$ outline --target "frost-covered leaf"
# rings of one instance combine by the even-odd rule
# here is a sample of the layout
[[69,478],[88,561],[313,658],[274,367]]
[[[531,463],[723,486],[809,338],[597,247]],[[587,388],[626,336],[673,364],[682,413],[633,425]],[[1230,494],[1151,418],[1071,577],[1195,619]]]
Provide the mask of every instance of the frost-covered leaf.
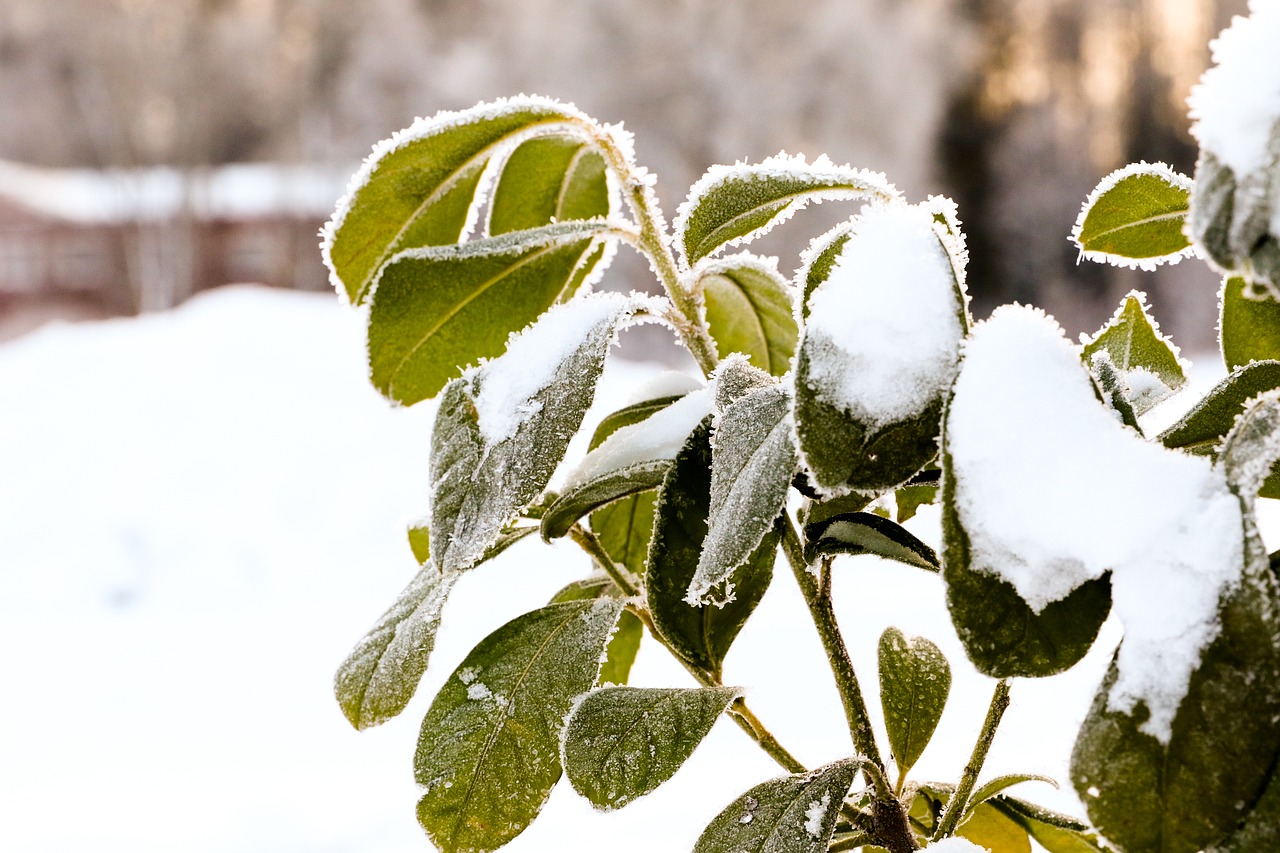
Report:
[[1234,832],[1264,792],[1280,749],[1280,730],[1274,722],[1280,712],[1280,646],[1275,627],[1280,616],[1274,579],[1264,557],[1252,560],[1238,584],[1224,595],[1218,613],[1219,633],[1201,654],[1165,740],[1149,734],[1149,710],[1142,705],[1127,709],[1115,707],[1115,685],[1123,673],[1123,643],[1082,727],[1072,754],[1071,776],[1092,821],[1105,836],[1128,852],[1191,853],[1223,842]]
[[1162,163],[1148,164],[1144,162],[1126,166],[1103,179],[1085,202],[1073,231],[1072,238],[1085,258],[1118,266],[1152,268],[1161,263],[1178,261],[1192,251],[1183,230],[1190,204],[1191,180]]
[[635,464],[619,470],[608,472],[595,479],[577,483],[563,490],[541,519],[541,529],[544,540],[549,541],[564,536],[575,523],[585,515],[614,502],[655,488],[661,484],[670,466],[670,460],[660,459]]
[[823,157],[810,164],[803,158],[781,154],[754,165],[714,166],[692,186],[688,199],[681,205],[674,222],[676,242],[687,264],[691,266],[721,248],[749,241],[787,219],[810,202],[831,199],[897,198],[898,192],[881,174],[834,165]]
[[[478,562],[485,562],[495,558],[522,539],[538,531],[538,527],[525,523],[517,523],[503,526],[494,543],[488,547]],[[429,519],[425,519],[409,528],[408,535],[411,549],[420,564],[424,564],[430,557],[429,534]]]
[[454,244],[464,237],[475,217],[477,191],[489,161],[529,133],[549,133],[587,124],[591,121],[571,107],[541,98],[519,98],[480,105],[460,113],[440,113],[429,119],[422,119],[379,144],[354,177],[323,232],[323,255],[335,283],[355,305],[364,301],[385,262],[404,249]]
[[[609,642],[598,680],[598,684],[626,684],[643,636],[643,625],[639,618],[629,611],[624,610],[620,615],[616,631]],[[607,575],[601,574],[569,584],[552,597],[550,604],[577,601],[592,600],[603,597],[624,598],[623,593]]]
[[527,140],[518,146],[503,164],[501,175],[494,191],[489,214],[489,233],[493,236],[565,221],[607,217],[611,211],[606,165],[603,156],[590,145],[576,138],[564,136],[544,136]]
[[735,352],[746,354],[755,366],[775,376],[780,376],[790,370],[798,335],[789,283],[777,272],[776,260],[740,254],[710,264],[699,269],[699,280],[704,293],[707,326],[722,359]]
[[946,704],[951,684],[951,670],[946,658],[937,646],[923,637],[909,637],[894,626],[883,631],[878,648],[878,657],[881,703],[892,754],[900,775],[904,775],[913,767],[932,737]]
[[[646,399],[624,407],[604,417],[594,432],[588,450],[594,450],[619,429],[637,424],[666,408],[685,395],[666,395],[651,399]],[[690,387],[689,392],[697,389]]]
[[920,506],[931,505],[937,502],[939,491],[939,487],[936,482],[904,486],[895,491],[895,519],[899,524],[903,524],[915,516]]
[[601,293],[557,307],[510,344],[506,355],[449,384],[442,396],[432,436],[430,474],[432,493],[430,536],[437,560],[445,571],[462,571],[477,563],[502,535],[504,525],[537,497],[547,483],[591,404],[608,348],[620,323],[639,306],[633,299]]
[[976,788],[971,795],[968,802],[967,810],[971,811],[973,807],[992,799],[1009,788],[1027,782],[1036,781],[1045,783],[1057,788],[1057,782],[1050,777],[1038,774],[1016,773],[1002,775],[989,780]]
[[563,732],[563,756],[566,775],[576,791],[602,810],[618,809],[658,788],[680,768],[729,705],[742,692],[736,688],[659,689],[618,687],[596,689],[577,700]]
[[590,601],[553,604],[515,618],[482,640],[448,679],[423,720],[414,761],[416,781],[425,788],[417,807],[418,818],[433,843],[445,853],[496,850],[524,830],[539,812],[561,774],[560,739],[564,719],[577,696],[591,689],[597,680],[600,659],[623,606],[616,600],[604,598]]
[[1141,415],[1186,384],[1186,364],[1180,359],[1177,347],[1159,331],[1145,304],[1145,294],[1132,290],[1124,299],[1112,318],[1092,337],[1082,337],[1082,357],[1088,365],[1099,353],[1106,352],[1110,362],[1123,378],[1127,387],[1126,397],[1136,415]]
[[335,695],[344,714],[355,728],[363,729],[378,725],[399,714],[412,698],[426,668],[435,640],[443,607],[455,580],[455,575],[442,573],[428,560],[369,632],[357,645],[338,669],[334,683]]
[[1224,441],[1220,455],[1220,462],[1233,489],[1250,506],[1280,459],[1280,390],[1272,390],[1254,399],[1237,419]]
[[774,522],[783,511],[798,460],[790,420],[791,399],[783,386],[775,385],[753,390],[730,405],[718,419],[712,448],[711,483],[708,530],[686,600],[695,603],[701,601],[753,556],[774,527]]
[[770,533],[746,562],[716,591],[722,606],[706,604],[695,607],[685,601],[707,535],[711,496],[711,453],[708,424],[704,423],[691,433],[674,462],[660,490],[646,572],[646,596],[655,629],[679,656],[718,680],[724,659],[733,641],[769,585],[776,556],[777,536]]
[[706,828],[694,848],[694,853],[820,853],[827,850],[841,807],[859,769],[859,760],[845,759],[804,774],[796,774],[767,781],[750,789],[721,812]]
[[[1202,149],[1197,165],[1188,230],[1200,252],[1226,275],[1242,277],[1260,298],[1276,299],[1280,289],[1280,239],[1277,235],[1280,205],[1280,181],[1274,168],[1251,173],[1241,182],[1237,175],[1213,153]],[[1280,150],[1280,122],[1276,123],[1271,144],[1274,151],[1269,156],[1274,158]]]
[[805,524],[805,558],[811,562],[824,555],[846,554],[851,555],[871,554],[934,572],[940,571],[940,564],[936,552],[900,525],[887,518],[867,512],[860,511],[835,515]]
[[557,301],[594,238],[609,229],[601,220],[558,224],[455,246],[413,249],[399,253],[383,267],[372,297],[369,319],[368,351],[372,383],[388,398],[407,405],[435,396],[462,367],[502,355],[510,335],[534,321]]
[[1242,826],[1226,840],[1207,849],[1207,853],[1253,853],[1265,850],[1280,850],[1280,774],[1273,770],[1265,790]]
[[1221,351],[1228,370],[1233,370],[1254,361],[1280,359],[1280,303],[1272,299],[1258,298],[1241,277],[1229,277],[1224,282],[1221,297],[1219,332]]
[[872,207],[853,222],[828,275],[808,296],[809,312],[797,356],[795,375],[795,422],[802,460],[819,490],[834,494],[849,490],[880,491],[900,485],[935,458],[942,406],[957,367],[960,342],[967,328],[966,297],[963,285],[963,249],[937,218],[937,206],[911,206],[899,203]]
[[1006,795],[998,795],[990,801],[991,805],[1021,824],[1035,841],[1051,853],[1111,853],[1112,848],[1104,844],[1089,825],[1075,818],[1052,811],[1026,801]]
[[777,379],[765,371],[753,365],[743,353],[731,353],[721,359],[713,375],[714,385],[714,398],[713,409],[717,416],[749,393],[778,385]]

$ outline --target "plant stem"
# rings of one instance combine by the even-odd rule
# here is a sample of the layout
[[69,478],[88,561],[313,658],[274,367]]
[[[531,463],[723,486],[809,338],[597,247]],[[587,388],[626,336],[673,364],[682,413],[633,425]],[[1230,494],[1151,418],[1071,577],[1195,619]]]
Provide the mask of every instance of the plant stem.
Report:
[[570,538],[588,553],[593,559],[627,597],[632,598],[640,596],[640,588],[630,576],[630,572],[626,571],[613,560],[593,532],[576,522],[568,531]]
[[981,731],[970,758],[964,769],[962,777],[945,808],[931,840],[937,841],[953,834],[965,812],[967,804],[994,738],[998,725],[1009,703],[1010,683],[1005,679],[997,684]]

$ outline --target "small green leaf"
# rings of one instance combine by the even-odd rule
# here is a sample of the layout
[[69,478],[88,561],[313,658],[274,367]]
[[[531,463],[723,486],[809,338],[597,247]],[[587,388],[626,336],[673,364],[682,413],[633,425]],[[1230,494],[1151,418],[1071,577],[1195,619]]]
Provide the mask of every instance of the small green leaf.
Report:
[[[620,616],[617,628],[607,647],[605,660],[601,667],[598,684],[626,685],[643,637],[643,624],[638,617],[625,609]],[[625,598],[624,594],[607,575],[602,574],[571,583],[557,593],[548,603],[552,604],[574,601],[592,600],[603,597]]]
[[694,853],[822,853],[827,850],[842,806],[861,764],[857,759],[845,759],[804,774],[796,774],[767,781],[750,789],[721,812],[705,829],[694,848]]
[[774,385],[752,391],[731,404],[719,418],[712,453],[708,530],[686,600],[699,603],[756,553],[784,509],[798,459],[789,418],[791,402],[785,387]]
[[878,653],[881,700],[892,753],[900,775],[904,776],[913,767],[932,737],[946,704],[951,684],[951,670],[946,658],[937,646],[923,637],[909,637],[894,626],[884,631],[880,639]]
[[509,621],[478,644],[443,686],[422,723],[414,761],[416,781],[425,788],[417,808],[418,819],[435,845],[446,853],[496,850],[523,831],[537,815],[561,775],[560,738],[564,720],[577,696],[591,689],[597,680],[600,659],[621,611],[621,602],[606,598],[593,601],[549,605]]
[[924,483],[924,484],[904,486],[896,490],[895,495],[896,514],[895,519],[899,524],[903,524],[915,516],[919,507],[936,503],[940,489],[936,483]]
[[1256,297],[1241,277],[1229,277],[1223,283],[1219,329],[1221,350],[1227,369],[1232,370],[1255,361],[1280,359],[1280,303],[1272,299]]
[[411,550],[419,565],[425,564],[430,559],[429,528],[429,521],[423,520],[422,522],[415,524],[408,529],[407,534]]
[[527,140],[518,146],[505,162],[493,196],[489,217],[489,232],[492,236],[534,228],[558,222],[606,217],[611,213],[605,160],[593,147],[575,138],[563,136],[544,136]]
[[989,780],[975,789],[968,802],[968,809],[992,799],[1009,788],[1030,781],[1036,781],[1045,783],[1057,788],[1057,782],[1050,777],[1037,774],[1016,773],[1002,775]]
[[778,155],[756,165],[714,166],[691,188],[690,196],[681,206],[674,223],[676,242],[687,264],[692,265],[726,246],[746,242],[785,220],[810,202],[832,199],[896,198],[898,193],[881,174],[835,166],[821,159],[810,166],[803,158]]
[[984,850],[1006,853],[1032,853],[1027,830],[1022,824],[988,804],[977,805],[970,815],[957,829],[956,835],[965,838]]
[[[593,434],[588,450],[593,450],[599,446],[610,436],[620,428],[640,423],[680,399],[684,395],[667,395],[634,403],[612,413],[603,418]],[[695,387],[689,387],[689,391],[695,390]]]
[[435,640],[443,608],[457,576],[442,573],[428,560],[370,631],[357,645],[339,668],[334,683],[335,695],[344,714],[354,727],[361,730],[381,724],[399,714],[412,698],[425,671]]
[[936,552],[900,525],[886,518],[867,512],[853,512],[840,514],[805,524],[805,559],[812,562],[824,555],[846,554],[851,555],[871,554],[934,572],[940,571],[941,566]]
[[1178,356],[1178,350],[1167,337],[1161,335],[1154,320],[1147,311],[1144,294],[1132,290],[1124,299],[1112,318],[1093,336],[1083,341],[1082,357],[1088,365],[1098,353],[1105,352],[1111,363],[1129,385],[1126,398],[1137,415],[1141,415],[1186,384],[1186,366]]
[[838,516],[860,512],[873,502],[874,496],[854,492],[830,498],[815,498],[807,501],[799,514],[800,521],[807,527],[820,524]]
[[1159,263],[1176,261],[1191,252],[1190,244],[1182,231],[1190,206],[1191,180],[1162,164],[1137,163],[1122,168],[1102,180],[1086,201],[1073,231],[1072,238],[1085,258],[1121,266],[1150,268]]
[[566,775],[576,791],[604,811],[620,808],[656,789],[675,774],[741,690],[734,688],[660,689],[616,687],[593,690],[578,701],[568,719],[563,736],[563,755]]
[[732,591],[732,599],[720,606],[710,604],[694,607],[684,600],[693,578],[708,529],[711,494],[711,454],[708,423],[704,423],[691,433],[668,473],[660,491],[646,571],[646,597],[655,628],[674,652],[718,681],[726,653],[771,581],[777,546],[776,534],[768,535],[747,562],[726,580],[725,591]]
[[1032,838],[1050,853],[1111,853],[1111,848],[1102,843],[1088,825],[1072,817],[1054,812],[1023,800],[1005,795],[998,795],[989,801],[992,806],[1018,822],[1025,828]]
[[621,499],[655,488],[661,484],[671,464],[669,460],[655,460],[636,464],[616,471],[610,471],[595,479],[577,483],[565,489],[543,516],[541,526],[543,539],[549,541],[566,535],[570,528],[585,515]]
[[523,135],[533,132],[551,133],[590,122],[575,110],[545,99],[521,98],[481,105],[461,113],[444,113],[418,122],[380,144],[353,180],[324,231],[323,255],[335,281],[339,281],[353,304],[363,303],[384,263],[403,249],[454,244],[462,238],[474,214],[473,207],[481,178],[489,161]]
[[793,311],[790,287],[778,272],[775,259],[763,259],[747,254],[740,254],[713,263],[699,270],[699,280],[704,293],[707,326],[722,359],[735,352],[746,354],[755,366],[775,376],[780,376],[790,370],[798,336],[798,330]]
[[386,396],[407,406],[434,396],[465,366],[503,354],[510,336],[534,321],[557,301],[594,238],[608,229],[601,221],[565,223],[455,246],[406,250],[384,265],[373,295],[369,319],[368,351],[372,383]]

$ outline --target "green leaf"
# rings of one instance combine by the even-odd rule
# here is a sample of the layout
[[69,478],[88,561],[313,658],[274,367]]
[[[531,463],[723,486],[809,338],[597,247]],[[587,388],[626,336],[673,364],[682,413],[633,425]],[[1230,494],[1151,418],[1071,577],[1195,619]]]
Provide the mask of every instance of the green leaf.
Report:
[[778,155],[755,165],[717,166],[709,170],[691,189],[690,196],[681,206],[674,223],[676,242],[687,264],[691,266],[725,246],[746,242],[784,221],[812,201],[835,199],[895,198],[899,194],[881,174],[835,166],[821,160],[809,165],[803,158]]
[[773,530],[776,519],[784,511],[791,481],[797,466],[797,455],[789,418],[791,402],[785,387],[774,385],[752,391],[731,404],[718,419],[711,459],[711,487],[707,535],[685,600],[700,603],[753,556]]
[[601,221],[564,223],[454,246],[405,250],[384,265],[372,298],[369,320],[368,351],[372,384],[387,397],[407,406],[434,396],[464,366],[503,354],[510,336],[534,321],[558,300],[594,239],[609,228]]
[[1240,277],[1228,277],[1223,284],[1219,330],[1221,350],[1227,369],[1232,370],[1254,361],[1272,360],[1280,358],[1280,303],[1268,298],[1258,298]]
[[1175,262],[1191,252],[1191,247],[1182,230],[1190,207],[1191,180],[1162,164],[1137,163],[1122,168],[1102,180],[1085,203],[1071,236],[1085,258],[1121,266],[1151,268],[1158,263]]
[[323,253],[327,265],[354,305],[364,302],[384,263],[402,250],[427,246],[442,246],[459,242],[473,218],[477,190],[488,162],[525,134],[561,131],[590,123],[588,119],[570,108],[545,99],[523,98],[482,105],[461,113],[441,113],[431,119],[421,120],[380,144],[353,180],[324,231]]
[[1280,712],[1280,642],[1274,629],[1280,616],[1280,600],[1260,542],[1253,542],[1245,549],[1253,554],[1238,584],[1224,595],[1219,607],[1220,633],[1205,650],[1174,718],[1168,744],[1139,729],[1149,716],[1144,704],[1129,713],[1109,707],[1109,693],[1119,673],[1114,662],[1080,731],[1071,760],[1071,776],[1092,821],[1107,838],[1130,853],[1191,853],[1222,842],[1241,824],[1266,787],[1280,750],[1280,730],[1274,722]]
[[620,808],[658,788],[680,768],[728,706],[741,692],[738,688],[657,689],[620,687],[599,689],[584,695],[575,705],[563,733],[564,771],[576,791],[604,811]]
[[1201,455],[1212,455],[1249,400],[1267,391],[1280,387],[1280,361],[1257,361],[1234,370],[1205,395],[1189,412],[1159,435],[1159,439],[1166,447],[1183,449]]
[[1093,336],[1083,341],[1082,358],[1089,365],[1097,355],[1104,352],[1128,385],[1126,398],[1137,415],[1141,415],[1186,384],[1185,364],[1179,358],[1177,349],[1168,338],[1160,334],[1156,323],[1147,311],[1144,294],[1132,290],[1124,299],[1112,318]]
[[926,483],[924,484],[904,486],[896,490],[895,495],[896,514],[895,519],[899,524],[903,524],[915,516],[919,507],[936,503],[940,489],[936,483]]
[[801,285],[801,320],[807,320],[809,315],[809,299],[815,289],[829,278],[839,257],[852,235],[854,221],[847,220],[811,241],[810,245],[801,255],[802,265],[796,276]]
[[1054,812],[1023,800],[1005,795],[998,795],[989,801],[992,806],[1020,823],[1028,832],[1032,838],[1050,853],[1109,853],[1112,849],[1101,842],[1088,825],[1072,817]]
[[592,146],[576,138],[564,136],[547,136],[529,139],[518,146],[505,162],[493,196],[489,217],[489,232],[492,236],[534,228],[558,222],[606,217],[611,213],[605,160]]
[[780,376],[790,370],[798,336],[789,285],[776,270],[776,259],[765,259],[741,253],[700,269],[699,281],[704,293],[707,326],[722,359],[734,352],[744,353],[755,366],[775,376]]
[[[1242,176],[1236,174],[1210,151],[1202,149],[1197,164],[1188,232],[1199,250],[1225,274],[1241,276],[1260,294],[1275,300],[1280,294],[1280,234],[1275,233],[1276,206],[1280,193],[1280,177],[1274,167],[1261,168]],[[1272,164],[1280,157],[1280,121],[1272,125],[1268,155]]]
[[[503,527],[496,540],[484,553],[478,562],[482,563],[495,558],[517,542],[540,529],[526,524],[512,524]],[[430,557],[429,540],[429,519],[420,522],[409,528],[408,533],[411,548],[416,558],[423,565]]]
[[577,696],[591,689],[597,679],[600,658],[621,612],[621,602],[607,599],[550,605],[513,619],[480,642],[446,682],[423,720],[414,761],[416,781],[425,788],[417,808],[418,818],[433,843],[442,851],[490,851],[501,847],[525,829],[541,809],[562,772],[559,749],[563,721]]
[[671,464],[669,460],[655,460],[636,464],[620,470],[607,472],[598,478],[577,483],[563,491],[542,518],[541,527],[543,539],[549,541],[564,536],[577,521],[587,514],[621,499],[655,488],[661,484]]
[[734,572],[725,584],[734,596],[722,606],[708,605],[693,607],[685,601],[707,533],[711,488],[709,427],[705,422],[690,435],[661,486],[646,571],[646,597],[655,628],[674,652],[718,681],[726,653],[770,583],[777,544],[777,537],[770,533],[743,567]]
[[[564,454],[594,396],[595,386],[617,326],[636,304],[624,297],[602,294],[559,307],[513,343],[507,355],[449,384],[442,396],[431,439],[430,480],[433,495],[429,534],[439,563],[445,571],[462,571],[478,563],[503,534],[504,526],[539,495]],[[550,358],[543,354],[547,346],[560,349],[554,367],[546,364],[531,374],[525,365],[530,358]],[[560,339],[566,334],[582,337],[575,348]]]
[[419,565],[425,564],[430,559],[429,528],[429,521],[424,520],[413,525],[408,529],[407,534],[411,550]]
[[1280,460],[1280,390],[1273,390],[1253,399],[1245,410],[1237,419],[1223,442],[1220,459],[1229,484],[1235,492],[1250,507]]
[[891,750],[900,775],[904,777],[915,764],[932,737],[946,704],[951,684],[951,670],[946,658],[937,646],[923,637],[909,637],[895,627],[890,627],[880,636],[878,657],[881,699]]
[[1209,853],[1255,853],[1259,851],[1280,849],[1280,775],[1273,769],[1264,792],[1241,827],[1223,843],[1209,848]]
[[[595,431],[589,444],[589,450],[593,450],[599,446],[610,436],[623,427],[635,425],[645,420],[680,399],[683,395],[667,395],[657,398],[645,400],[629,405],[610,414],[603,418]],[[696,386],[688,388],[689,391],[695,390]]]
[[1022,824],[988,804],[977,805],[970,815],[957,829],[956,835],[965,838],[984,850],[995,851],[1002,853],[1032,853],[1027,830]]
[[644,577],[648,551],[654,522],[657,492],[648,492],[629,497],[595,510],[590,516],[590,525],[605,552],[617,563],[625,567],[636,577]]
[[822,523],[838,516],[860,512],[873,502],[874,496],[855,492],[828,498],[817,498],[806,501],[799,514],[799,519],[806,528]]
[[[607,647],[605,660],[601,667],[598,684],[626,684],[643,638],[643,624],[638,617],[629,611],[624,610],[619,617],[617,628]],[[593,600],[597,598],[606,597],[621,599],[625,598],[624,594],[607,575],[600,574],[596,576],[571,583],[557,593],[549,603],[553,604],[571,601]]]
[[974,790],[968,801],[970,811],[972,807],[992,799],[1009,788],[1016,785],[1031,781],[1047,783],[1056,789],[1058,786],[1056,781],[1050,777],[1038,774],[1017,773],[1002,775],[989,780]]
[[767,781],[750,789],[721,812],[705,829],[694,848],[694,853],[821,853],[827,850],[844,799],[847,795],[860,766],[858,759],[845,759],[804,774],[796,774]]
[[335,695],[345,716],[356,729],[361,730],[378,725],[398,715],[412,698],[425,671],[435,640],[443,607],[456,579],[455,575],[442,573],[428,560],[368,633],[357,645],[338,669],[334,684]]
[[900,525],[886,518],[867,512],[842,513],[805,525],[805,559],[812,562],[825,555],[846,554],[852,555],[871,554],[934,572],[940,571],[941,566],[935,551]]

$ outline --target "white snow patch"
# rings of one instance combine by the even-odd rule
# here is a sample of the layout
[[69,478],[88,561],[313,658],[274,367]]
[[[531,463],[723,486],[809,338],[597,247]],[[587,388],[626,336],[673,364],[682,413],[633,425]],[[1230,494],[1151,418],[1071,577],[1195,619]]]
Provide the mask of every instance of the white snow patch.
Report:
[[819,397],[863,421],[879,427],[914,416],[945,391],[955,375],[960,341],[964,333],[956,274],[950,256],[939,237],[931,209],[891,203],[868,208],[853,227],[829,278],[811,293],[804,344],[809,353],[809,381]]
[[804,826],[808,835],[815,839],[821,839],[822,824],[830,802],[830,793],[825,791],[820,801],[815,800],[810,802],[805,812],[806,820]]
[[990,850],[960,836],[953,836],[942,840],[929,843],[925,849],[934,853],[991,853]]
[[1269,148],[1272,135],[1280,119],[1280,50],[1280,5],[1270,0],[1251,0],[1249,17],[1237,16],[1210,46],[1215,66],[1207,70],[1189,96],[1190,115],[1193,120],[1192,132],[1203,148],[1211,152],[1240,178],[1267,166],[1271,159]]
[[467,690],[467,694],[468,698],[474,701],[479,701],[491,698],[493,695],[492,691],[482,682],[477,681],[468,685]]
[[977,327],[966,345],[948,416],[948,447],[954,471],[957,511],[970,539],[972,568],[1003,577],[1037,611],[1111,569],[1114,610],[1126,629],[1118,661],[1120,675],[1110,694],[1110,708],[1130,712],[1142,700],[1152,713],[1141,729],[1167,743],[1172,721],[1203,648],[1217,635],[1218,598],[1237,580],[1243,564],[1244,523],[1241,507],[1222,473],[1210,460],[1164,449],[1120,425],[1097,399],[1091,380],[1056,322],[1035,309],[1006,305]]

